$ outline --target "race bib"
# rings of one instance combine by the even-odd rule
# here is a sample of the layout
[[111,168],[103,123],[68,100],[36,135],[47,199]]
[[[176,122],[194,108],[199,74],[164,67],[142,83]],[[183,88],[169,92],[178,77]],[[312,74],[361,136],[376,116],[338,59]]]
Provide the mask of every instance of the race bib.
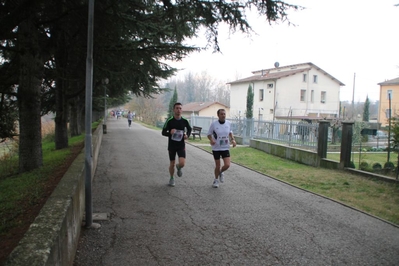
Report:
[[229,148],[229,138],[227,137],[219,137],[218,140],[219,144],[221,148]]
[[182,130],[175,130],[175,131],[172,135],[171,139],[175,141],[181,141],[183,137],[184,133],[184,131]]

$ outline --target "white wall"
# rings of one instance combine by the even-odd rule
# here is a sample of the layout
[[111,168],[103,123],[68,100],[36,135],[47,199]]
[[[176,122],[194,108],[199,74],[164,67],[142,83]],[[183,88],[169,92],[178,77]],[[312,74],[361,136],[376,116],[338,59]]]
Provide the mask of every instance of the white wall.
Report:
[[[253,116],[256,118],[259,118],[259,114],[261,114],[262,120],[272,120],[273,118],[274,109],[275,95],[275,85],[276,85],[274,81],[259,81],[254,84],[254,108],[253,112],[254,112]],[[260,100],[260,90],[263,90],[263,101]],[[269,84],[273,86],[269,88]],[[261,109],[259,108],[263,108],[263,110]]]
[[[263,108],[260,112],[263,120],[272,120],[274,116],[288,116],[291,110],[293,116],[314,116],[319,117],[332,116],[339,113],[339,96],[340,86],[338,82],[333,80],[330,76],[314,68],[307,71],[275,80],[260,81],[231,84],[230,105],[231,117],[238,116],[238,111],[241,111],[241,116],[245,116],[247,90],[250,83],[254,89],[254,96],[253,117],[258,119],[259,113],[259,108]],[[300,101],[301,90],[306,90],[306,95],[305,101]],[[326,91],[326,99],[325,103],[321,103],[321,92]],[[262,102],[259,97],[260,89],[264,89],[264,95]],[[313,75],[317,75],[317,83],[313,83]],[[314,94],[313,103],[311,100],[311,92],[313,90]],[[307,75],[306,82],[303,82],[303,74]],[[273,84],[273,88],[269,88],[267,84]],[[309,65],[305,65],[301,68],[309,68]],[[275,102],[277,105],[275,109]]]
[[239,84],[235,84],[231,86],[230,99],[230,117],[232,118],[240,116],[242,117],[245,116],[246,108],[247,91],[248,89],[249,83],[241,83]]

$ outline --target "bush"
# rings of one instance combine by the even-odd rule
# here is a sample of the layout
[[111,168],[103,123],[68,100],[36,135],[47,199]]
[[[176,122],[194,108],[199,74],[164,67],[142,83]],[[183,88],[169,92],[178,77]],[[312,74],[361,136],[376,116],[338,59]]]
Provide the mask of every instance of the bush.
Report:
[[355,168],[355,163],[352,161],[351,160],[349,167],[350,168],[351,168],[355,169],[356,167]]
[[158,128],[163,128],[165,122],[163,121],[156,121],[156,125],[154,125]]
[[379,148],[373,147],[369,150],[375,152],[381,152],[385,150],[383,148]]
[[391,162],[387,162],[384,164],[384,168],[387,169],[394,169],[395,167],[393,163]]
[[382,169],[382,165],[379,163],[374,163],[372,166],[373,170],[381,170]]
[[360,170],[367,170],[369,168],[369,164],[365,161],[362,161],[359,166]]

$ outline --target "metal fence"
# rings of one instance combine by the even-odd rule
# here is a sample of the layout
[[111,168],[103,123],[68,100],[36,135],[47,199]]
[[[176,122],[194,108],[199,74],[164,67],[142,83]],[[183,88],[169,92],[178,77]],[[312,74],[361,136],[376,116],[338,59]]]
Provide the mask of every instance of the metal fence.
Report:
[[[243,144],[249,144],[250,139],[259,139],[269,142],[317,152],[319,123],[309,123],[306,121],[296,121],[289,119],[285,120],[265,121],[253,119],[238,118],[228,119],[232,125],[232,130],[235,136],[240,136],[243,140]],[[393,161],[397,165],[397,157],[392,155],[391,160],[389,154],[395,151],[385,149],[389,144],[388,139],[380,139],[376,137],[369,136],[367,141],[362,141],[360,134],[361,128],[355,124],[353,132],[352,143],[351,160],[357,169],[364,170],[390,176],[394,175],[392,171],[388,172],[385,168],[386,161]],[[333,135],[335,135],[335,144],[329,143],[328,148],[327,158],[334,161],[340,162],[341,142],[342,134],[340,129],[333,134],[333,128],[329,125],[327,141],[329,142],[333,141]],[[210,117],[196,116],[192,115],[189,119],[192,126],[197,126],[202,128],[202,135],[206,135],[212,122],[217,120],[217,117]],[[378,172],[374,166],[377,162],[383,169]],[[364,162],[368,162],[368,166],[365,166]]]
[[[248,144],[250,139],[260,139],[275,143],[283,144],[284,145],[317,151],[318,123],[316,124],[309,123],[305,121],[299,121],[288,120],[284,121],[280,120],[270,121],[266,121],[242,118],[236,118],[232,119],[228,119],[231,123],[234,135],[242,137],[244,144]],[[203,134],[207,134],[211,123],[219,118],[215,117],[204,117],[191,115],[190,120],[191,126],[197,126],[202,127]]]

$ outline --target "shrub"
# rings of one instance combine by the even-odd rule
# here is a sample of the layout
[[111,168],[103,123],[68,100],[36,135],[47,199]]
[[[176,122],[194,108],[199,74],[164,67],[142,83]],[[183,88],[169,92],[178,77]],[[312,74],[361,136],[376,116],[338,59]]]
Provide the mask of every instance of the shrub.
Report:
[[367,170],[369,168],[369,164],[365,161],[362,161],[359,166],[360,170]]
[[354,168],[355,170],[356,166],[355,168],[355,163],[352,161],[351,160],[349,167],[350,168]]
[[373,147],[369,150],[371,151],[378,152],[382,152],[385,150],[383,148],[379,148]]
[[387,162],[384,164],[384,168],[389,169],[394,169],[395,167],[393,163],[391,162]]
[[382,165],[379,163],[374,163],[372,166],[373,170],[381,170],[382,169]]

